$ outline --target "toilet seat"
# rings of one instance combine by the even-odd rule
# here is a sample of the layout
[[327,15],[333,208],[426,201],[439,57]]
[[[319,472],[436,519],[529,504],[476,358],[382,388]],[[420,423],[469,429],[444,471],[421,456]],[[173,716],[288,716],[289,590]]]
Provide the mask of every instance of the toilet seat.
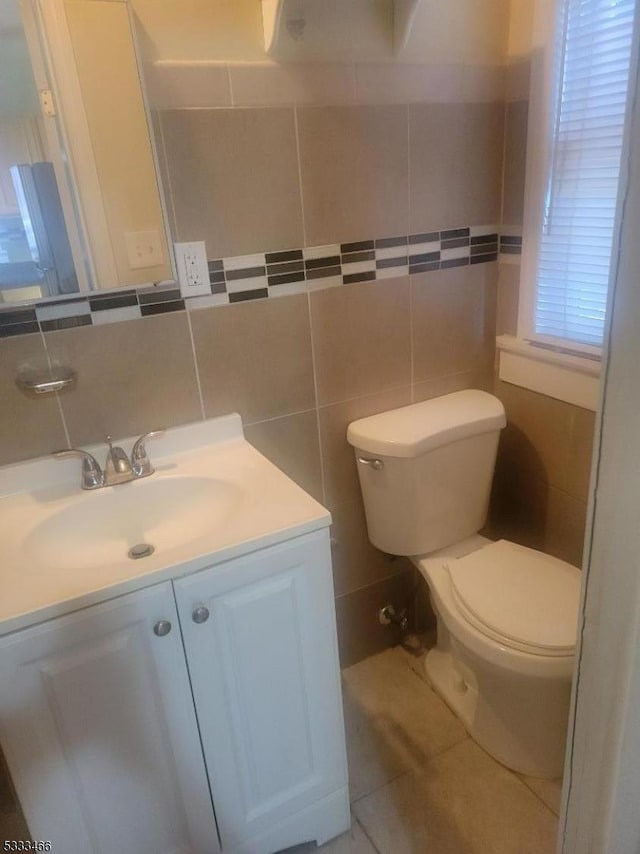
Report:
[[537,551],[502,540],[486,546],[463,557],[446,562],[452,596],[463,618],[484,635],[512,649],[536,655],[553,656],[571,656],[575,650],[580,588],[580,571],[568,563]]

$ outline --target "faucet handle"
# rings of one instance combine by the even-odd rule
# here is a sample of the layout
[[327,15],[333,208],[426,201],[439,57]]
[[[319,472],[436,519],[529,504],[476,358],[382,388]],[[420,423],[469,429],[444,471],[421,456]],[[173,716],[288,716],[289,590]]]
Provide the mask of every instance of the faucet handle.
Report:
[[112,436],[106,436],[105,439],[109,448],[106,459],[105,468],[105,478],[107,485],[112,485],[132,479],[132,467],[128,457],[124,450],[118,446],[114,447],[112,443]]
[[154,430],[142,435],[134,444],[131,455],[131,460],[134,471],[137,477],[142,477],[155,473],[147,454],[146,449],[146,442],[151,439],[162,437],[167,430],[163,429]]
[[104,477],[101,468],[99,464],[93,455],[86,451],[79,449],[70,448],[53,451],[52,456],[59,458],[74,456],[82,458],[82,481],[81,485],[83,489],[95,489],[102,486]]

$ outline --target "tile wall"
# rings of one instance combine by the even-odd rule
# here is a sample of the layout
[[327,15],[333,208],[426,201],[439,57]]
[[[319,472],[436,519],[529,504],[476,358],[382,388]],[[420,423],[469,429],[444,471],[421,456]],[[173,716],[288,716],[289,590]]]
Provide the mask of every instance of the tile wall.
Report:
[[[355,418],[470,386],[491,387],[494,349],[504,104],[491,102],[160,110],[156,116],[168,207],[176,240],[206,240],[212,296],[184,302],[173,288],[94,296],[70,312],[59,307],[38,307],[34,317],[4,318],[0,350],[0,463],[47,453],[55,447],[101,441],[105,435],[123,436],[234,411],[242,413],[248,439],[330,509],[333,515],[335,586],[343,661],[348,664],[398,638],[376,623],[376,610],[390,598],[399,606],[411,605],[416,577],[408,562],[381,555],[368,543],[355,466],[345,435],[348,423]],[[45,365],[47,360],[74,365],[79,374],[77,389],[54,400],[28,400],[13,382],[19,367]]]
[[[248,440],[332,511],[335,588],[342,661],[346,665],[398,640],[392,630],[378,626],[376,612],[384,602],[412,606],[418,578],[407,561],[382,555],[368,543],[353,454],[345,439],[347,423],[357,418],[468,387],[494,388],[494,335],[513,322],[521,232],[523,123],[527,115],[522,96],[505,104],[501,70],[469,77],[455,66],[358,68],[360,80],[378,80],[354,104],[352,75],[343,80],[334,68],[332,93],[307,79],[319,70],[287,68],[287,87],[270,65],[267,77],[246,69],[243,107],[217,98],[213,77],[204,87],[202,67],[192,88],[185,71],[164,80],[171,97],[156,105],[154,118],[171,228],[175,240],[205,240],[210,261],[211,295],[183,300],[174,288],[100,294],[65,307],[46,305],[0,322],[0,464],[36,456],[66,444],[79,445],[236,411],[242,415]],[[500,388],[511,422],[501,449],[495,519],[496,530],[523,541],[535,530],[538,543],[566,556],[575,552],[584,497],[589,418],[512,387]],[[55,399],[30,400],[13,384],[18,369],[44,367],[50,362],[71,364],[78,370],[78,388]],[[543,449],[558,442],[558,429],[569,459],[579,445],[581,456],[560,466]],[[507,156],[503,215],[502,175],[506,124]],[[196,91],[201,102],[184,106],[184,93]],[[378,90],[380,103],[364,103]]]
[[[595,413],[501,381],[496,377],[495,392],[505,405],[509,423],[501,438],[491,505],[490,534],[495,537],[504,537],[534,548],[541,549],[577,565],[581,565],[595,421]],[[505,121],[505,150],[503,194],[503,231],[514,233],[522,227],[527,132],[529,63],[521,59],[508,69]],[[516,334],[520,272],[520,257],[502,246],[500,255],[497,315],[497,333]]]

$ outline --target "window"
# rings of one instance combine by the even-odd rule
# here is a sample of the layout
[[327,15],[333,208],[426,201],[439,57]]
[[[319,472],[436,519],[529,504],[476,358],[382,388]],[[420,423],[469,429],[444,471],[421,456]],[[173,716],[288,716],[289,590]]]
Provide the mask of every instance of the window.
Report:
[[534,207],[525,238],[533,244],[523,267],[523,285],[531,291],[520,310],[521,336],[542,343],[577,345],[576,349],[588,350],[602,346],[615,223],[633,35],[635,0],[557,0],[554,23],[554,51],[548,51],[546,86],[542,86],[547,107],[537,113],[547,137],[533,154],[539,166],[529,172],[528,195],[534,179],[540,187],[527,202]]

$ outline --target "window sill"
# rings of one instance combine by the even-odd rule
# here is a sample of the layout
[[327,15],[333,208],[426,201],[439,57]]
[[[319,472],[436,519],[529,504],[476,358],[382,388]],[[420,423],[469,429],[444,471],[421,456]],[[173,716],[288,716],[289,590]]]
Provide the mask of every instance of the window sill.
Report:
[[537,346],[527,341],[508,335],[497,336],[496,345],[499,351],[499,378],[503,381],[594,411],[598,408],[600,392],[600,360],[574,355]]

